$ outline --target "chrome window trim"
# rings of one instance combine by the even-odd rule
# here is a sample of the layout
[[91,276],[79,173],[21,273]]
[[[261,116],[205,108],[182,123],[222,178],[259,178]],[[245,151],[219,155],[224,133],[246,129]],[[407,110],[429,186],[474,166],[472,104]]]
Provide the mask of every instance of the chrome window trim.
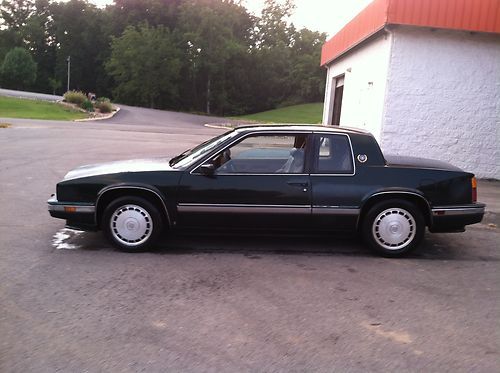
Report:
[[353,172],[351,173],[314,173],[314,170],[310,170],[312,171],[310,175],[313,176],[355,176],[356,172],[356,163],[355,161],[353,148],[351,139],[349,134],[345,133],[333,133],[318,131],[320,132],[313,132],[313,134],[321,135],[338,136],[346,136],[348,139],[351,152],[351,156],[353,167]]
[[[112,190],[123,189],[137,189],[147,191],[152,193],[156,195],[160,200],[165,211],[169,226],[171,225],[171,221],[169,213],[166,205],[164,200],[161,195],[157,192],[151,189],[146,187],[134,186],[128,186],[124,185],[126,186],[114,186],[106,188],[105,188],[99,192],[96,201],[95,206],[97,207],[99,203],[100,198],[106,193]],[[97,216],[95,216],[95,219],[97,223]]]
[[307,131],[291,130],[293,131],[274,131],[270,132],[264,131],[260,131],[252,132],[237,138],[222,148],[211,153],[205,158],[201,160],[199,164],[195,166],[189,173],[193,174],[197,169],[214,155],[221,151],[224,151],[234,144],[247,138],[253,135],[264,134],[268,135],[281,134],[302,134],[313,135],[317,134],[322,135],[333,135],[346,136],[348,139],[351,152],[351,156],[353,167],[353,173],[341,173],[337,174],[333,173],[309,173],[311,174],[303,173],[298,174],[296,173],[272,173],[268,174],[262,173],[257,174],[255,173],[232,173],[216,174],[217,176],[228,175],[240,176],[244,175],[261,176],[265,175],[267,176],[298,175],[321,176],[355,176],[356,172],[356,165],[352,143],[349,133],[333,133],[325,131],[315,131],[311,130]]
[[191,213],[195,212],[208,213],[268,213],[291,214],[311,214],[311,205],[268,205],[246,204],[214,204],[192,203],[178,203],[177,207],[178,213]]
[[233,175],[242,176],[291,176],[309,176],[309,174],[305,173],[268,173],[270,174],[262,173],[222,173],[220,174],[216,174],[216,176],[235,176]]
[[[219,152],[224,151],[236,143],[242,141],[248,137],[254,135],[263,134],[267,135],[272,136],[276,134],[289,134],[287,135],[295,134],[293,135],[301,134],[312,135],[314,132],[310,130],[298,131],[300,130],[285,130],[281,131],[279,130],[277,131],[259,131],[251,132],[247,134],[237,138],[233,141],[226,145],[222,148],[217,149],[213,152],[209,154],[206,158],[202,159],[199,164],[195,166],[189,173],[192,174],[203,164],[212,157]],[[303,174],[291,173],[274,173],[270,174],[260,174],[261,175],[276,175],[280,176],[285,175],[309,175],[302,173]],[[215,174],[218,175],[258,175],[258,174],[250,173],[239,174],[233,173],[229,173],[225,174]],[[196,175],[205,176],[202,174],[198,174]],[[188,168],[192,166],[190,165]]]

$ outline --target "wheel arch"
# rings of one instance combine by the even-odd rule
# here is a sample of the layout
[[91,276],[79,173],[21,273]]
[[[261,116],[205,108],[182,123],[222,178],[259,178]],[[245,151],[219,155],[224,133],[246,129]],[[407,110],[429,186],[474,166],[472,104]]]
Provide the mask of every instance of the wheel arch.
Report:
[[399,199],[407,201],[416,205],[419,210],[421,211],[427,226],[432,226],[432,216],[430,204],[423,195],[413,191],[394,191],[385,191],[377,192],[367,197],[362,203],[357,224],[357,229],[361,228],[363,219],[371,208],[376,204],[380,202],[392,199]]
[[142,197],[149,201],[155,205],[159,206],[159,210],[165,222],[167,227],[171,227],[171,220],[166,201],[161,194],[156,188],[148,186],[132,185],[116,185],[104,188],[98,193],[96,201],[96,222],[98,226],[100,226],[105,208],[114,200],[121,197],[131,196],[134,197]]

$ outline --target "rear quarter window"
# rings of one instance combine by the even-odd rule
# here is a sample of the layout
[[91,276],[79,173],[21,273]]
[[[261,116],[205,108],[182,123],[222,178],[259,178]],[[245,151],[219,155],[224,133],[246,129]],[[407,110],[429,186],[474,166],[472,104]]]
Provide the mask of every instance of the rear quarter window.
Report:
[[354,171],[351,146],[348,137],[344,135],[319,135],[319,139],[316,158],[315,173],[338,174],[352,174]]

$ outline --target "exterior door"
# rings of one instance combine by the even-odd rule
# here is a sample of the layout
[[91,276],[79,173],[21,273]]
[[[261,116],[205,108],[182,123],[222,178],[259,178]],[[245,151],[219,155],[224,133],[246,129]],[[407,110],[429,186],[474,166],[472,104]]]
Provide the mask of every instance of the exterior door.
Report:
[[[178,203],[178,221],[181,226],[217,226],[242,229],[246,228],[275,229],[287,228],[291,229],[310,223],[311,213],[311,201],[310,180],[306,165],[310,135],[306,133],[294,134],[278,133],[276,134],[249,135],[236,143],[222,150],[183,176],[180,185]],[[204,166],[213,167],[213,175],[203,172]]]

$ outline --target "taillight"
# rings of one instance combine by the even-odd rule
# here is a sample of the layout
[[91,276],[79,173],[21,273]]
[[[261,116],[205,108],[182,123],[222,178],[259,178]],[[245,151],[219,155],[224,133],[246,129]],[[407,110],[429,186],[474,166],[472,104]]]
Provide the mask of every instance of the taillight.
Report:
[[471,181],[472,191],[472,201],[473,203],[477,202],[477,181],[475,177],[472,177]]

